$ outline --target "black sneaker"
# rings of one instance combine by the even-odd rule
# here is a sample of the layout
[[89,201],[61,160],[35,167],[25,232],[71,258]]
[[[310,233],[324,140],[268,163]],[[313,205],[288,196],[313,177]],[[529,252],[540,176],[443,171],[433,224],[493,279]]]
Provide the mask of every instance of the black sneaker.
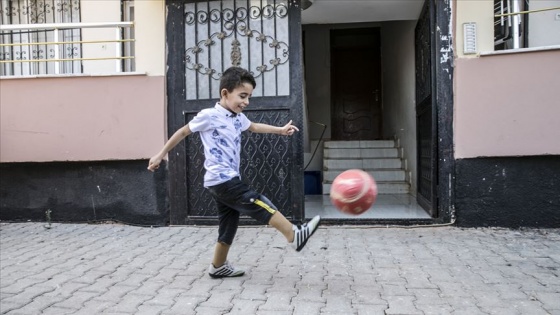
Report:
[[244,275],[244,271],[236,268],[228,262],[226,261],[221,267],[217,268],[215,268],[211,263],[208,270],[210,277],[215,278],[232,277],[236,277]]
[[292,244],[296,251],[301,251],[306,244],[308,240],[314,233],[318,227],[321,219],[319,215],[317,215],[311,220],[303,225],[293,226],[294,234],[294,240]]

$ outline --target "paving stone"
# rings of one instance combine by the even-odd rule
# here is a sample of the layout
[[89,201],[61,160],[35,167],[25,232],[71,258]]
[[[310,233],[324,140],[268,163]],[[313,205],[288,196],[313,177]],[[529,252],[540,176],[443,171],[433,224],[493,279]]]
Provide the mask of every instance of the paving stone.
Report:
[[536,299],[542,303],[544,308],[550,310],[559,310],[560,308],[560,292],[534,292],[533,296],[537,298]]
[[415,298],[412,296],[388,296],[383,298],[387,300],[389,308],[385,311],[387,315],[394,314],[422,314],[424,313],[415,307],[414,302]]
[[264,301],[260,300],[250,300],[238,299],[234,299],[232,302],[232,306],[230,310],[227,314],[230,315],[237,315],[254,314],[256,313],[258,308],[263,304],[264,304]]
[[295,303],[295,307],[293,313],[293,315],[301,315],[316,314],[320,314],[321,309],[322,309],[326,306],[325,303],[310,301],[302,300],[304,301],[299,301]]
[[317,302],[324,303],[325,301],[323,294],[326,289],[327,285],[296,285],[297,289],[297,294],[292,298],[292,302],[295,302],[296,306],[301,302]]
[[[104,312],[121,313],[130,314],[134,314],[138,311],[138,307],[143,303],[151,298],[144,295],[127,294],[121,298],[113,305],[107,308]],[[102,297],[98,297],[99,300],[103,300]]]
[[106,309],[114,305],[115,304],[109,301],[102,301],[93,299],[84,303],[82,307],[75,313],[74,314],[79,315],[83,315],[100,314]]
[[[184,290],[176,289],[170,289],[163,287],[155,293],[151,299],[143,303],[145,304],[152,305],[152,304],[169,306],[170,307],[174,305],[181,294],[185,292]],[[131,293],[135,291],[131,291]]]
[[322,308],[321,312],[327,314],[351,314],[355,312],[352,308],[352,303],[351,299],[343,295],[339,296],[340,295],[325,295],[326,303],[325,308]]
[[388,306],[384,305],[359,304],[354,304],[353,307],[357,312],[356,314],[359,315],[386,315],[385,311],[387,310]]
[[196,313],[196,308],[203,302],[207,300],[207,297],[197,296],[190,296],[185,294],[181,294],[175,298],[174,302],[168,311],[172,313],[177,312],[181,313],[186,314]]
[[206,274],[217,236],[216,227],[176,227],[146,228],[121,225],[53,224],[46,230],[43,223],[0,223],[0,308],[3,314],[153,314],[157,315],[188,314],[254,314],[261,315],[326,314],[456,314],[560,315],[560,229],[533,229],[513,230],[494,228],[467,229],[452,227],[414,229],[322,226],[302,252],[294,252],[279,233],[268,227],[240,227],[228,259],[247,271],[245,276],[229,279],[212,279]]
[[76,312],[78,310],[74,309],[63,308],[51,306],[42,311],[41,314],[50,315],[59,315],[72,314]]
[[450,305],[444,304],[428,305],[430,304],[421,304],[419,305],[415,303],[416,308],[424,314],[427,315],[437,315],[452,314],[454,310],[453,309]]
[[203,307],[218,308],[228,310],[232,308],[233,304],[232,305],[233,297],[239,293],[234,290],[225,291],[223,290],[212,290],[209,298],[203,302],[199,303],[199,307]]
[[292,298],[294,297],[297,292],[293,291],[294,292],[268,292],[268,290],[266,294],[267,298],[266,301],[263,305],[259,307],[259,311],[264,311],[268,310],[275,311],[291,311],[295,307],[291,303]]
[[54,306],[62,308],[70,308],[78,310],[79,309],[88,301],[92,299],[98,295],[97,293],[93,292],[81,292],[77,291],[79,292],[74,292],[69,296],[63,300],[53,304]]
[[159,314],[170,308],[172,306],[161,305],[157,305],[153,304],[149,305],[145,304],[143,304],[138,306],[138,310],[135,315],[152,315]]

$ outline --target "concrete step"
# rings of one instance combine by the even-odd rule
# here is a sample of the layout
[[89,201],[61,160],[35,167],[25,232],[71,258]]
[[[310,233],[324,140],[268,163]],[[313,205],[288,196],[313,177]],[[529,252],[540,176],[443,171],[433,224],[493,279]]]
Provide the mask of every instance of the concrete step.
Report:
[[366,170],[371,169],[383,169],[390,168],[388,169],[402,168],[403,166],[402,160],[398,158],[378,158],[374,159],[325,159],[323,167],[324,171],[335,170],[360,169]]
[[324,148],[330,148],[334,149],[341,148],[395,148],[395,141],[391,140],[367,140],[365,141],[324,141]]
[[[378,194],[406,194],[410,193],[410,187],[408,183],[404,182],[377,182]],[[329,195],[330,193],[331,183],[322,183],[323,191],[322,189],[324,195]]]
[[392,148],[364,149],[360,148],[356,149],[348,148],[338,148],[334,149],[324,148],[324,159],[353,159],[362,158],[366,159],[377,158],[399,158],[399,153],[397,148]]
[[[406,178],[405,171],[401,169],[383,169],[381,170],[378,169],[374,170],[370,170],[366,172],[371,175],[375,180],[380,182],[391,181],[389,182],[405,181]],[[323,171],[323,182],[332,182],[337,176],[343,172],[343,170],[333,170],[329,171]]]

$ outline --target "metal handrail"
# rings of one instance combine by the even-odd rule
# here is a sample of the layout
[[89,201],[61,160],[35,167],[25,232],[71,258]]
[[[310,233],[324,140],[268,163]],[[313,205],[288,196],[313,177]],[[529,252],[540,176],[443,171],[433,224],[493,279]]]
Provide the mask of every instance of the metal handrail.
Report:
[[26,30],[30,29],[34,30],[51,29],[67,29],[90,28],[100,28],[123,27],[133,27],[135,22],[101,22],[99,23],[55,23],[33,24],[20,24],[0,25],[0,31],[5,30],[13,31],[14,30]]
[[551,8],[539,9],[535,10],[521,11],[517,12],[507,13],[496,15],[493,16],[495,17],[502,17],[515,15],[522,14],[526,14],[540,12],[554,10],[560,10],[560,7],[553,7]]
[[44,42],[22,43],[16,43],[4,44],[0,44],[0,47],[19,46],[29,46],[46,45],[67,44],[80,44],[101,43],[105,43],[126,42],[135,42],[135,39],[126,39],[124,40],[111,40],[83,41],[78,41],[56,42]]
[[131,56],[128,56],[124,57],[111,57],[89,58],[74,58],[52,59],[32,59],[10,60],[0,60],[0,64],[7,63],[24,63],[29,62],[27,63],[38,62],[53,62],[76,61],[83,61],[106,60],[126,60],[133,59],[135,58]]

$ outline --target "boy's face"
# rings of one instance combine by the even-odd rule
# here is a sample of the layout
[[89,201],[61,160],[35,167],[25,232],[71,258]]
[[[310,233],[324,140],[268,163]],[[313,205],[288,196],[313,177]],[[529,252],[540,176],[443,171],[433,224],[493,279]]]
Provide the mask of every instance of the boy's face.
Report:
[[241,83],[243,84],[237,87],[229,93],[226,89],[222,89],[221,93],[221,97],[220,104],[227,109],[238,114],[242,112],[244,108],[249,105],[249,98],[251,97],[253,90],[253,86],[249,83]]

